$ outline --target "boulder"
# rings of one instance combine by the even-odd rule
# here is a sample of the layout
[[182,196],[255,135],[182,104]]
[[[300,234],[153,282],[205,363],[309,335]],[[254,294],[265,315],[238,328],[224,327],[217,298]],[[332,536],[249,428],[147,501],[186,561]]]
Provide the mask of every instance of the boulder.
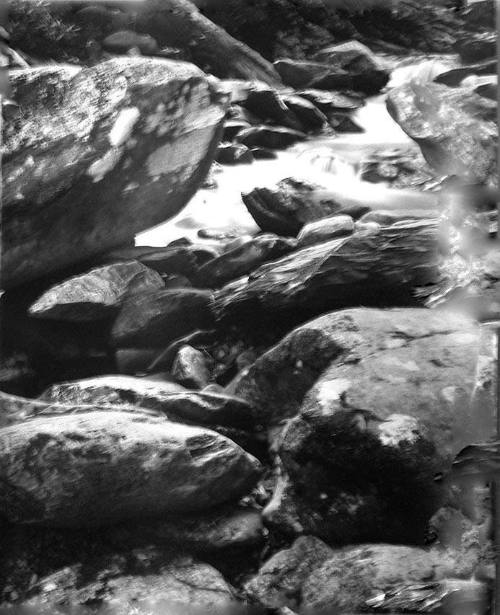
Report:
[[455,49],[459,54],[462,61],[468,63],[477,63],[496,56],[497,50],[497,39],[496,34],[492,32],[490,33],[482,33],[471,36],[470,34],[465,38],[458,40],[455,46]]
[[165,418],[118,412],[95,412],[47,417],[40,416],[0,430],[0,511],[10,522],[78,527],[111,524],[129,519],[157,516],[164,514],[203,510],[239,497],[249,490],[259,476],[259,463],[231,441],[212,431],[169,422]]
[[254,158],[252,153],[249,148],[242,144],[223,143],[217,148],[216,161],[220,164],[232,165],[234,164],[249,163],[253,162]]
[[346,114],[342,113],[331,112],[327,114],[327,120],[330,126],[335,129],[336,132],[343,133],[361,133],[365,132],[364,128],[363,128],[356,122]]
[[364,100],[358,96],[339,92],[314,89],[306,89],[296,93],[303,98],[305,98],[311,102],[324,113],[342,111],[354,111],[364,105]]
[[467,65],[444,72],[437,76],[434,81],[443,84],[450,86],[459,86],[463,80],[470,76],[493,75],[497,74],[498,64],[496,59],[492,59],[481,63]]
[[[235,394],[250,401],[263,411],[261,422],[276,428],[288,417],[292,417],[275,443],[282,466],[282,475],[276,486],[275,496],[264,515],[268,523],[287,533],[312,533],[336,544],[380,541],[422,543],[429,519],[442,504],[447,488],[434,480],[436,475],[449,472],[453,457],[466,443],[488,437],[494,427],[495,405],[492,390],[482,386],[478,366],[488,361],[480,327],[466,317],[447,312],[413,308],[384,310],[357,308],[327,314],[298,328],[258,359],[241,377],[235,388]],[[474,401],[480,389],[481,397]]]
[[210,327],[213,321],[211,310],[212,294],[207,291],[188,289],[172,289],[147,294],[135,297],[125,302],[121,311],[114,323],[111,336],[113,344],[117,347],[126,347],[132,345],[136,347],[163,347],[170,342],[197,329]]
[[204,353],[188,345],[180,347],[172,367],[172,375],[178,383],[192,389],[202,389],[209,384],[210,378],[210,371],[207,362],[207,358]]
[[296,130],[303,130],[303,125],[295,114],[285,103],[279,92],[271,88],[258,87],[257,89],[250,90],[244,102],[242,103],[245,108],[264,122],[270,122]]
[[119,30],[109,35],[103,40],[102,45],[103,49],[112,53],[125,54],[134,48],[139,50],[142,55],[154,55],[160,50],[157,42],[154,38],[147,34],[138,33],[131,30]]
[[289,253],[295,249],[296,243],[293,239],[283,238],[270,233],[265,233],[249,240],[213,260],[206,263],[198,272],[198,283],[205,287],[216,288],[234,279],[248,274],[266,261],[274,260]]
[[253,272],[249,279],[243,279],[230,283],[214,294],[214,312],[217,319],[232,319],[236,317],[274,317],[279,314],[296,322],[328,310],[357,305],[386,306],[416,305],[415,291],[422,286],[436,284],[441,277],[438,267],[440,261],[438,253],[438,226],[436,221],[411,221],[404,225],[377,228],[303,248],[274,262],[262,266]]
[[347,215],[337,215],[332,217],[323,218],[315,222],[308,223],[302,228],[297,237],[299,249],[310,245],[327,241],[344,236],[352,234],[355,228],[353,218]]
[[320,62],[323,62],[331,66],[338,67],[351,72],[358,73],[363,73],[375,70],[383,70],[384,66],[380,60],[367,46],[355,40],[351,40],[346,42],[329,46],[320,50],[314,55],[314,59]]
[[488,108],[490,101],[472,92],[454,89],[441,84],[431,83],[424,85],[413,83],[394,89],[388,94],[387,105],[390,114],[406,133],[419,145],[426,160],[435,170],[444,175],[456,175],[474,183],[486,183],[496,177],[497,161],[496,145],[497,141],[497,130],[492,120],[493,109]]
[[283,94],[282,98],[285,104],[295,115],[299,120],[306,131],[318,131],[322,129],[327,122],[326,116],[311,102],[300,96],[289,94]]
[[29,314],[34,317],[45,319],[62,320],[79,322],[84,321],[93,321],[106,318],[116,313],[126,299],[134,295],[150,292],[164,288],[164,282],[158,273],[136,261],[131,261],[109,265],[93,269],[84,274],[68,279],[44,292],[29,308]]
[[261,147],[275,149],[284,149],[299,141],[305,140],[308,137],[303,132],[285,127],[268,126],[264,125],[259,125],[240,131],[236,138],[238,141],[251,148],[256,146]]
[[237,135],[241,130],[245,129],[250,127],[250,123],[244,120],[230,119],[225,122],[224,127],[223,137],[223,141],[232,141]]
[[44,66],[14,72],[11,79],[14,98],[19,105],[19,113],[3,126],[3,154],[2,288],[8,288],[61,269],[133,240],[136,233],[162,222],[182,209],[203,181],[213,159],[227,106],[227,98],[216,83],[192,65],[164,60],[126,57],[118,58],[84,69],[67,66]]
[[476,86],[474,91],[479,95],[494,101],[498,100],[498,79],[496,75],[487,83],[482,83]]
[[296,89],[301,88],[307,88],[313,80],[329,72],[329,66],[323,63],[290,59],[280,59],[275,62],[274,66],[285,84]]
[[463,17],[468,27],[476,31],[478,27],[482,27],[494,30],[496,23],[496,6],[494,0],[479,0],[469,5],[463,13]]

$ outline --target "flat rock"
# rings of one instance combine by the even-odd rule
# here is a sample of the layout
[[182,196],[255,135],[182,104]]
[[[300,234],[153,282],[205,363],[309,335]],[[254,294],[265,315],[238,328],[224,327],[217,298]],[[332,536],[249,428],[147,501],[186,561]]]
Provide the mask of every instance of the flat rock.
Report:
[[493,102],[471,92],[459,90],[435,83],[423,85],[413,83],[394,89],[388,94],[387,107],[392,117],[412,139],[418,143],[427,162],[437,171],[442,174],[459,176],[478,183],[487,182],[496,176],[496,152],[497,130],[489,113],[488,103]]
[[[117,412],[93,412],[52,417],[38,417],[0,430],[1,451],[0,456],[0,511],[11,522],[75,527],[110,524],[129,519],[206,509],[239,497],[252,487],[259,474],[259,463],[231,441],[211,431],[169,422],[164,418]],[[32,460],[36,454],[36,465]]]
[[237,134],[238,141],[251,148],[256,146],[274,149],[284,149],[295,143],[306,139],[307,137],[303,132],[285,127],[260,125],[243,130]]
[[118,263],[93,269],[84,274],[68,279],[61,283],[48,289],[29,309],[30,316],[46,319],[73,321],[92,321],[106,318],[115,313],[125,300],[133,295],[150,292],[164,288],[164,282],[159,274],[138,262],[131,262]]
[[227,96],[194,65],[150,58],[128,57],[115,59],[82,69],[57,65],[16,71],[11,78],[13,97],[19,105],[19,113],[3,125],[4,162],[3,166],[2,287],[7,288],[56,271],[133,240],[136,233],[158,224],[181,210],[201,184],[213,159],[227,107]]
[[135,297],[125,302],[122,309],[115,322],[112,331],[112,343],[118,347],[126,347],[132,345],[139,347],[163,347],[170,342],[197,329],[204,328],[209,328],[213,321],[211,310],[212,294],[207,291],[188,289],[175,289],[160,291]]

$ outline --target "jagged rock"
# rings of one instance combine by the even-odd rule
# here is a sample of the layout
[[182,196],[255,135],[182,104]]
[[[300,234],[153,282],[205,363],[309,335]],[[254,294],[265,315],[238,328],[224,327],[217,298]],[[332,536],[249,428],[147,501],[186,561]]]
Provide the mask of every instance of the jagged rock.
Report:
[[471,37],[470,35],[466,38],[458,40],[455,46],[455,49],[459,54],[462,61],[468,63],[476,63],[496,56],[497,48],[497,35],[493,33],[483,33],[477,34]]
[[[173,420],[197,424],[216,426],[224,426],[248,429],[256,426],[256,412],[252,404],[232,396],[222,394],[189,391],[179,384],[172,382],[118,375],[103,376],[51,385],[38,399],[48,404],[59,404],[61,408],[59,413],[65,413],[68,406],[97,404],[112,409],[121,410],[122,406],[133,406],[154,411],[158,414],[162,414]],[[36,414],[58,413],[57,408],[52,407],[47,410],[42,409]]]
[[120,54],[124,54],[132,49],[137,48],[144,55],[154,55],[160,50],[157,42],[154,38],[147,34],[138,33],[131,30],[121,30],[112,33],[105,38],[102,43],[102,47],[107,51]]
[[[422,309],[402,309],[380,310],[357,308],[328,314],[301,326],[256,361],[239,380],[233,393],[264,409],[260,421],[271,427],[292,416],[276,443],[283,467],[273,500],[265,514],[266,519],[287,533],[311,533],[336,543],[362,541],[422,542],[429,519],[441,505],[446,490],[433,480],[436,473],[448,472],[454,455],[466,443],[487,437],[493,428],[495,411],[492,393],[481,385],[477,370],[486,360],[479,326],[473,321],[452,313]],[[481,401],[473,402],[473,395],[482,390]]]
[[324,218],[307,224],[302,228],[297,237],[299,247],[302,248],[316,243],[320,243],[351,234],[354,232],[354,222],[351,216],[345,215],[337,215]]
[[311,573],[334,555],[334,551],[321,540],[313,536],[305,536],[297,539],[290,548],[280,551],[271,557],[260,569],[256,575],[245,584],[245,592],[263,606],[270,608],[288,607],[293,609],[299,606],[301,587]]
[[496,176],[496,156],[497,130],[492,121],[486,121],[484,117],[491,119],[489,105],[487,99],[466,90],[460,90],[434,83],[423,85],[413,83],[394,89],[388,94],[387,105],[390,114],[408,135],[418,143],[427,162],[440,173],[447,175],[456,175],[472,182],[481,183],[487,182]]
[[274,260],[289,253],[295,249],[296,245],[295,240],[283,238],[270,233],[260,235],[247,241],[217,258],[206,263],[198,272],[198,280],[201,286],[215,288],[244,275],[248,274],[266,261]]
[[251,163],[254,159],[253,155],[249,148],[242,144],[223,143],[218,147],[216,155],[216,161],[221,164],[232,165],[232,164]]
[[135,297],[125,302],[121,311],[114,323],[111,336],[113,344],[118,347],[134,346],[139,347],[162,347],[177,338],[200,328],[209,328],[213,322],[211,310],[212,296],[211,292],[191,289],[166,290]]
[[493,75],[497,74],[497,69],[498,65],[496,59],[490,60],[481,63],[469,65],[449,70],[437,76],[434,81],[437,83],[444,84],[448,86],[456,86],[460,85],[462,81],[468,77],[476,75]]
[[306,247],[254,271],[249,279],[243,279],[230,283],[215,293],[214,310],[217,319],[230,319],[244,315],[273,317],[278,314],[289,317],[298,322],[301,318],[314,316],[328,310],[357,305],[387,306],[415,304],[414,291],[421,286],[436,283],[441,277],[438,268],[438,226],[436,221],[418,221],[391,227],[378,228]]
[[238,141],[251,148],[255,146],[274,149],[283,149],[299,141],[307,139],[307,136],[302,132],[290,128],[261,125],[251,127],[240,132],[236,137]]
[[287,94],[283,94],[282,98],[285,104],[297,117],[304,128],[308,131],[317,131],[322,129],[327,122],[327,118],[315,105],[305,98],[295,95]]
[[164,288],[164,282],[159,274],[138,262],[131,261],[106,266],[93,269],[84,274],[68,279],[61,283],[48,289],[29,309],[29,314],[34,317],[46,319],[74,321],[92,321],[106,318],[115,313],[125,300],[134,295],[150,292]]
[[177,382],[189,388],[202,389],[209,383],[210,377],[210,372],[207,363],[207,358],[202,352],[186,344],[180,348],[174,361],[172,369],[172,375]]
[[163,60],[127,57],[114,59],[89,68],[62,66],[45,66],[13,72],[11,80],[14,97],[21,112],[3,126],[3,163],[2,287],[6,288],[37,278],[133,240],[136,233],[157,224],[174,215],[184,206],[200,185],[213,159],[227,106],[227,99],[216,83],[192,65]]
[[270,88],[260,87],[249,91],[245,100],[242,104],[246,109],[265,122],[270,121],[279,125],[287,127],[299,131],[303,129],[302,123],[295,114],[285,103],[279,92]]
[[313,89],[307,89],[297,92],[297,94],[313,103],[317,107],[324,113],[342,111],[353,111],[364,105],[363,99],[345,94],[340,92],[328,91]]
[[455,576],[455,560],[452,554],[439,550],[427,550],[404,546],[378,544],[359,546],[340,551],[313,572],[302,586],[302,607],[305,612],[311,611],[320,613],[333,612],[338,609],[351,609],[355,611],[379,604],[383,605],[385,600],[389,601],[392,593],[400,593],[397,610],[403,612],[421,610],[417,607],[428,601],[432,604],[434,599],[438,602],[447,595],[446,576]]
[[259,474],[259,463],[231,441],[211,431],[170,422],[164,418],[109,411],[47,417],[40,416],[0,430],[1,451],[0,456],[0,512],[12,522],[77,527],[108,524],[134,518],[201,510],[238,498],[252,487]]

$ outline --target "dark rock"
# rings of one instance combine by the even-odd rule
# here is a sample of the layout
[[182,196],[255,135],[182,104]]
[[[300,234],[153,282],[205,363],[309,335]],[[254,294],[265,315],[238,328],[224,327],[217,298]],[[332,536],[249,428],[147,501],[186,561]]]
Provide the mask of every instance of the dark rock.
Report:
[[135,295],[150,292],[164,288],[163,280],[158,273],[136,261],[123,262],[93,269],[81,275],[68,279],[61,283],[48,289],[29,309],[30,316],[45,319],[73,321],[92,321],[106,318],[116,313],[125,300]]
[[306,99],[300,96],[287,94],[283,94],[282,98],[287,107],[295,114],[305,129],[309,131],[317,131],[323,128],[327,121],[326,116],[312,103]]
[[237,135],[241,130],[245,129],[250,127],[250,123],[246,121],[232,119],[234,120],[227,120],[224,125],[223,138],[224,141],[232,141]]
[[120,349],[115,352],[115,359],[118,372],[122,374],[130,375],[134,375],[140,372],[145,372],[148,367],[157,355],[157,351],[148,349],[124,348],[125,349]]
[[496,56],[497,50],[497,38],[494,32],[477,34],[472,36],[470,35],[465,38],[458,40],[455,46],[455,49],[459,54],[462,61],[468,63],[476,63]]
[[301,140],[304,140],[308,137],[302,132],[288,128],[282,127],[277,127],[261,125],[262,126],[255,126],[240,132],[237,136],[238,141],[249,147],[259,146],[260,147],[275,149],[283,149]]
[[295,60],[291,59],[283,59],[275,61],[274,65],[280,75],[284,83],[294,88],[307,88],[312,81],[329,72],[329,65],[317,62]]
[[[0,456],[0,511],[10,520],[19,523],[39,523],[48,525],[80,527],[113,523],[133,518],[200,510],[236,499],[253,486],[259,474],[259,463],[229,440],[211,431],[170,422],[162,418],[118,412],[94,412],[53,417],[39,417],[0,430],[1,451]],[[37,460],[35,466],[32,461],[34,453]]]
[[478,27],[485,27],[494,30],[496,22],[496,8],[494,0],[481,0],[470,5],[463,14],[463,17],[469,27],[473,28],[474,30]]
[[212,294],[206,291],[190,289],[167,290],[136,297],[126,301],[114,324],[112,331],[112,341],[115,346],[122,347],[161,347],[173,340],[196,329],[210,327],[213,321],[211,310]]
[[210,377],[210,372],[207,362],[207,357],[200,351],[186,344],[180,348],[174,361],[172,369],[172,375],[177,382],[189,388],[198,389],[203,389],[209,383]]
[[474,91],[479,95],[494,101],[498,100],[498,80],[496,76],[490,83],[481,84],[476,87]]
[[187,277],[180,275],[175,274],[173,275],[167,275],[164,279],[165,289],[171,289],[191,288],[194,286],[191,282]]
[[434,79],[436,83],[444,84],[450,86],[458,86],[466,78],[473,75],[496,75],[498,66],[496,58],[495,60],[490,60],[477,64],[473,64],[450,70],[441,74]]
[[302,228],[297,237],[299,246],[301,248],[314,244],[319,243],[352,234],[354,231],[354,222],[351,216],[345,215],[338,215],[321,219],[307,224]]
[[308,89],[297,92],[297,94],[310,101],[324,113],[343,111],[353,111],[363,106],[364,102],[363,99],[339,92],[330,92],[314,89]]
[[217,148],[216,161],[221,164],[231,165],[245,163],[250,163],[254,161],[253,155],[249,148],[242,144],[223,143]]
[[309,87],[317,89],[331,90],[340,89],[348,89],[360,92],[368,96],[374,95],[380,92],[387,84],[389,80],[389,74],[384,70],[373,70],[367,73],[351,74],[339,69],[332,69],[326,74],[322,75],[310,82]]
[[191,345],[198,348],[200,347],[209,346],[215,342],[216,338],[216,330],[197,330],[189,334],[177,338],[166,347],[156,358],[151,364],[148,370],[149,373],[161,369],[170,370],[176,355],[182,346],[187,345]]
[[369,48],[358,41],[353,40],[342,43],[333,45],[320,50],[314,55],[314,59],[319,62],[323,62],[333,67],[339,67],[353,73],[366,73],[375,70],[382,70],[383,66],[378,58]]
[[17,72],[11,79],[13,95],[21,110],[18,118],[4,123],[2,288],[11,287],[79,262],[132,240],[137,232],[152,227],[180,211],[200,185],[212,161],[227,107],[227,99],[217,85],[194,66],[162,60],[126,57],[82,69],[66,66],[44,66]]
[[296,130],[302,130],[303,126],[293,111],[287,106],[279,93],[274,89],[261,87],[249,92],[246,99],[242,104],[246,109],[264,121],[268,121]]
[[278,158],[276,152],[270,149],[263,147],[254,147],[250,149],[254,158],[254,159],[267,160],[274,159]]
[[442,174],[459,176],[473,182],[483,183],[496,176],[497,160],[496,146],[497,132],[493,122],[483,119],[492,117],[488,100],[472,92],[452,88],[434,83],[423,85],[413,83],[393,90],[388,94],[387,105],[389,112],[407,134],[417,142],[428,164]]
[[331,112],[327,116],[327,120],[331,127],[335,129],[338,133],[362,133],[366,131],[351,118],[347,114]]
[[109,35],[103,40],[102,45],[104,49],[112,53],[125,54],[133,48],[137,48],[144,55],[155,55],[159,50],[158,44],[154,38],[147,34],[142,34],[129,30],[120,30]]
[[199,270],[198,277],[199,283],[206,287],[215,288],[237,278],[248,274],[266,261],[274,260],[291,252],[296,246],[296,242],[290,239],[282,238],[272,234],[262,234],[227,252],[221,256],[207,263]]

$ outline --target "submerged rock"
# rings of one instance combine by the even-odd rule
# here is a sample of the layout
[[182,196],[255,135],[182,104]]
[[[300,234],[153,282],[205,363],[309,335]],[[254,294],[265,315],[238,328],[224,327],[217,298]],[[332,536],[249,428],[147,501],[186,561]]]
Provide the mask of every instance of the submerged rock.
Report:
[[4,124],[2,255],[2,287],[6,288],[37,278],[133,240],[136,233],[157,224],[174,215],[184,206],[201,184],[213,159],[227,106],[227,96],[197,68],[191,65],[163,60],[127,57],[114,59],[89,68],[50,66],[16,71],[11,78],[13,94],[21,112]]
[[214,432],[170,422],[163,418],[118,412],[96,412],[50,417],[41,416],[0,430],[1,451],[0,456],[0,512],[12,522],[77,527],[110,524],[129,519],[156,516],[166,513],[202,510],[239,497],[252,487],[259,474],[259,463],[231,441]]
[[115,313],[125,300],[134,295],[158,290],[164,287],[164,282],[159,274],[138,262],[130,262],[118,263],[93,269],[83,274],[69,279],[47,290],[29,309],[29,314],[34,317],[46,319],[74,321],[92,321],[106,318]]

